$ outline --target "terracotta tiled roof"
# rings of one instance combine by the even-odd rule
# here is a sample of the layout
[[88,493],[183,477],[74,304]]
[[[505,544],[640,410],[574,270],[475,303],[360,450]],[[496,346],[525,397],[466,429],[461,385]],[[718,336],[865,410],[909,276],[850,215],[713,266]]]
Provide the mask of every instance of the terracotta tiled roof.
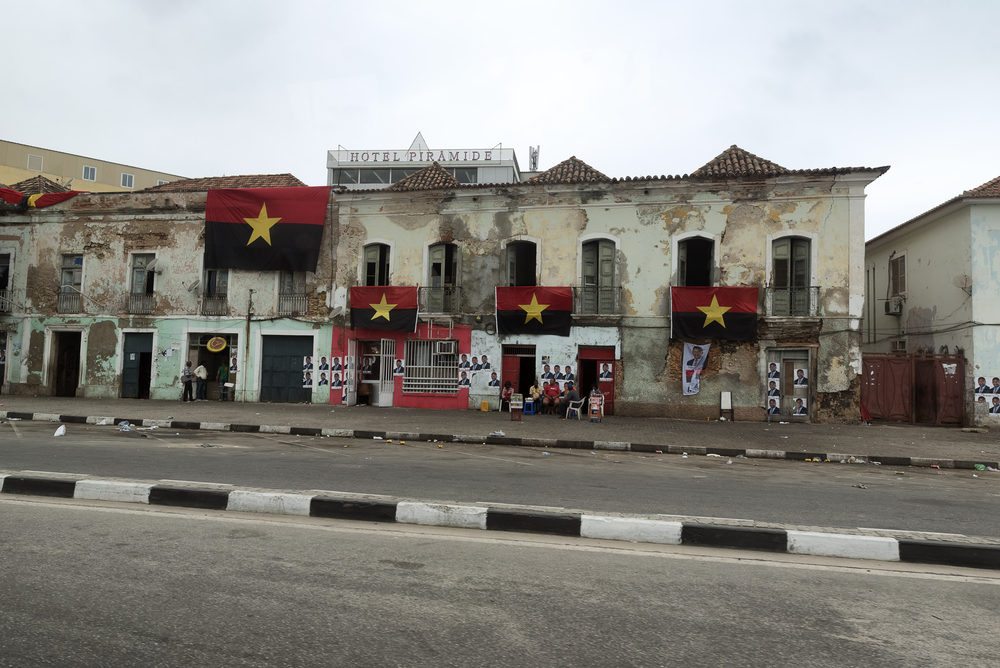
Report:
[[572,155],[570,158],[539,174],[522,182],[526,184],[567,184],[611,182],[611,178],[593,168]]
[[742,149],[734,144],[708,163],[691,174],[692,177],[724,178],[749,177],[766,178],[789,173],[789,170],[768,160],[761,158]]
[[179,180],[145,189],[145,191],[164,191],[168,192],[187,191],[206,191],[212,189],[258,188],[281,187],[303,187],[307,185],[291,174],[262,175],[240,175],[216,177],[207,177]]
[[20,192],[24,195],[30,195],[68,192],[70,189],[50,180],[43,176],[39,175],[10,186],[14,190]]
[[457,179],[440,166],[438,162],[434,162],[430,165],[400,180],[384,189],[388,191],[411,191],[455,188],[460,185]]
[[964,192],[962,197],[996,197],[1000,196],[1000,177],[998,177],[976,188]]

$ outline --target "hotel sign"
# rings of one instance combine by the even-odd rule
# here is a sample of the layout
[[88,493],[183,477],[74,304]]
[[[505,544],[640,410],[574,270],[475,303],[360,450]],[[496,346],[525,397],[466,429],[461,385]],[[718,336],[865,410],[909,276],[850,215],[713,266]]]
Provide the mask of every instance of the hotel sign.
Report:
[[513,160],[513,149],[495,149],[426,150],[393,150],[389,151],[379,150],[338,150],[329,152],[331,161],[342,165],[361,165],[395,163],[429,163],[498,164],[502,161]]

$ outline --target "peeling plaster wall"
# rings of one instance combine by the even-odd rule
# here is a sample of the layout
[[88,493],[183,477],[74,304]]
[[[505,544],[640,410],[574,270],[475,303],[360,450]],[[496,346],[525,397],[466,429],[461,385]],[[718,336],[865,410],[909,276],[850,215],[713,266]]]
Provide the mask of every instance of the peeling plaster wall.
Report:
[[[256,402],[260,391],[259,338],[268,332],[314,337],[315,355],[329,354],[332,326],[329,322],[333,300],[328,294],[337,265],[332,255],[340,228],[335,224],[325,225],[317,272],[305,272],[308,311],[292,318],[278,316],[279,272],[231,270],[228,288],[229,317],[201,316],[201,287],[194,284],[203,278],[205,192],[83,194],[59,205],[22,214],[0,215],[0,248],[16,248],[12,273],[13,287],[20,296],[19,308],[9,316],[0,316],[0,327],[17,329],[23,345],[19,357],[8,363],[9,392],[44,395],[54,393],[54,351],[45,347],[46,337],[67,326],[84,329],[80,395],[117,398],[121,390],[121,349],[124,331],[155,331],[151,394],[152,399],[178,399],[180,394],[180,369],[187,358],[189,335],[223,333],[238,335],[241,372],[237,397]],[[128,303],[131,255],[135,253],[154,253],[157,259],[153,313],[146,315],[129,314]],[[84,315],[58,313],[58,300],[62,255],[83,255],[82,290]],[[247,313],[252,290],[254,310],[250,331],[250,354],[247,359]],[[328,389],[314,391],[313,402],[326,403],[330,398]],[[336,206],[330,205],[327,219],[336,223]],[[169,358],[164,354],[175,342],[181,346]]]
[[[972,298],[975,320],[980,324],[972,329],[971,353],[966,354],[972,359],[968,372],[967,384],[974,383],[977,376],[1000,376],[1000,203],[978,204],[970,206]],[[967,403],[967,414],[974,414],[974,423],[1000,427],[1000,416],[987,413],[982,405],[974,405],[970,408]]]
[[[392,248],[392,285],[426,285],[428,246],[449,241],[459,246],[462,305],[457,321],[474,327],[473,344],[481,343],[499,356],[499,341],[484,334],[473,317],[493,315],[495,286],[505,284],[504,250],[508,240],[529,239],[539,243],[538,285],[580,286],[581,239],[606,238],[616,241],[618,276],[623,301],[622,314],[595,328],[600,343],[583,343],[585,327],[574,327],[571,337],[553,347],[552,356],[574,353],[578,345],[615,345],[622,371],[616,391],[616,410],[623,414],[717,413],[719,391],[731,391],[743,417],[764,415],[759,344],[719,345],[719,370],[706,374],[700,396],[682,396],[679,370],[669,366],[677,344],[669,341],[669,287],[676,278],[675,249],[677,237],[697,233],[716,239],[716,275],[719,286],[765,285],[769,282],[772,240],[791,234],[813,239],[812,284],[822,287],[813,333],[801,341],[777,326],[777,343],[808,343],[816,352],[817,392],[856,396],[860,360],[859,317],[864,288],[856,238],[859,227],[863,232],[863,188],[876,174],[845,177],[793,175],[770,180],[701,184],[681,180],[552,187],[522,185],[428,193],[352,192],[338,195],[341,246],[337,250],[337,286],[359,285],[363,247],[370,242],[388,243]],[[856,408],[836,407],[816,416],[822,419],[852,419]],[[337,293],[336,304],[347,309],[347,289]],[[522,341],[541,346],[541,338]]]

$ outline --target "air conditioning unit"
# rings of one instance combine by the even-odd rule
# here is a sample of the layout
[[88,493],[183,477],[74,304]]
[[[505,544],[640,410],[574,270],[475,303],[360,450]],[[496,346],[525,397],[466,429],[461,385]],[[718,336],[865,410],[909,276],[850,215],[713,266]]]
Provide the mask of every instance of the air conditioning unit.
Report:
[[907,353],[907,343],[905,339],[897,339],[890,342],[891,346],[890,350],[894,353]]
[[903,299],[900,297],[892,297],[885,302],[885,315],[901,315],[903,311]]
[[456,341],[452,340],[446,341],[437,341],[435,344],[435,353],[439,355],[452,355],[456,353]]

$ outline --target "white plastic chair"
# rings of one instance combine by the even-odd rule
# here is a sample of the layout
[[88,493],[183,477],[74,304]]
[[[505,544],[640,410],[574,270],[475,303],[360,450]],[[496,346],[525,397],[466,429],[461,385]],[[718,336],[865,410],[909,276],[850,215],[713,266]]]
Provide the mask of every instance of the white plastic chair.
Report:
[[576,415],[576,419],[581,420],[582,408],[585,402],[585,399],[581,399],[577,401],[573,401],[569,402],[566,414],[566,418],[569,420],[574,412]]

